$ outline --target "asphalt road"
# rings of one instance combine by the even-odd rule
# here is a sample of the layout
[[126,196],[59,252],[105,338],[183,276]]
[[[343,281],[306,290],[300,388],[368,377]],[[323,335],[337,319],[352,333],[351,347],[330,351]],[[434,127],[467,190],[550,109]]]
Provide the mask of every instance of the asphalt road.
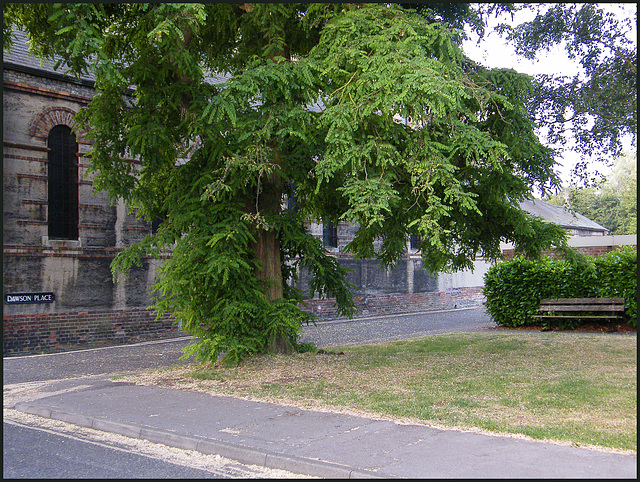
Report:
[[497,327],[483,308],[466,308],[444,311],[406,314],[348,320],[342,320],[318,322],[316,326],[312,325],[305,327],[303,341],[313,341],[319,347],[344,346],[406,339],[438,334],[458,332],[473,332],[490,330]]
[[175,464],[153,457],[132,452],[105,442],[97,442],[39,427],[32,427],[18,423],[5,421],[3,425],[3,479],[20,478],[63,478],[67,479],[86,478],[104,479],[121,478],[170,478],[174,479],[187,478],[231,478],[231,475],[219,474]]
[[121,374],[133,372],[140,370],[153,369],[189,362],[178,360],[182,354],[182,348],[192,343],[192,337],[177,339],[76,351],[52,354],[3,358],[3,385],[28,382],[74,378],[90,375],[107,375],[116,373]]
[[[191,336],[178,339],[68,352],[55,354],[3,358],[3,385],[51,380],[60,380],[87,376],[114,375],[189,363],[193,360],[180,360],[183,348],[193,342]],[[482,308],[473,308],[415,314],[394,315],[382,317],[318,322],[314,325],[305,326],[302,341],[313,341],[319,347],[341,346],[404,339],[443,333],[481,331],[490,330],[496,326]]]

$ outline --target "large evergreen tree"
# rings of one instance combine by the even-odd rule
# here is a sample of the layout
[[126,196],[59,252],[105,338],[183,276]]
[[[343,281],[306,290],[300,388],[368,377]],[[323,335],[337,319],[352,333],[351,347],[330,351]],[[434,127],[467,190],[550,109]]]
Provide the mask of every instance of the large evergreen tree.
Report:
[[[33,51],[42,56],[60,56],[73,72],[93,71],[98,94],[79,115],[95,142],[90,152],[96,187],[122,199],[145,220],[164,219],[158,232],[118,255],[113,268],[125,270],[145,256],[173,255],[163,263],[156,287],[158,312],[171,311],[189,333],[202,340],[190,351],[206,361],[225,351],[231,361],[256,351],[291,351],[306,315],[298,306],[301,296],[286,283],[300,266],[310,269],[313,291],[336,298],[341,313],[350,314],[354,306],[340,266],[305,229],[305,222],[314,219],[342,220],[358,225],[357,234],[347,249],[358,257],[376,257],[389,265],[404,254],[408,235],[419,235],[426,269],[434,271],[469,267],[476,255],[497,259],[501,240],[513,242],[531,256],[565,239],[561,229],[523,213],[518,204],[535,188],[545,190],[557,185],[552,151],[538,142],[529,106],[535,88],[531,78],[511,70],[483,68],[463,56],[456,35],[438,14],[388,4],[6,4],[4,32],[20,24],[33,40]],[[296,196],[297,210],[282,209],[284,195]]]

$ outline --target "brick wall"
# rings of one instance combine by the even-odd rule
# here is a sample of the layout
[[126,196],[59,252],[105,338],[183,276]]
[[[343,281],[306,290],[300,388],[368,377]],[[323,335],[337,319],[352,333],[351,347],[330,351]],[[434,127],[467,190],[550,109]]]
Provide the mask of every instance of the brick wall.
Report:
[[[142,309],[127,309],[110,311],[17,315],[5,316],[3,323],[3,356],[34,354],[127,344],[131,343],[169,338],[187,334],[176,326],[169,315],[157,320],[153,312]],[[445,292],[436,292],[355,297],[357,311],[354,318],[480,306],[484,301],[481,287],[455,289]],[[303,309],[313,313],[321,320],[329,320],[338,318],[333,299],[316,300],[305,300]]]
[[[637,250],[637,244],[621,245],[607,244],[609,245],[580,246],[574,246],[581,254],[589,256],[602,256],[614,250],[618,250],[626,246],[631,246]],[[505,260],[511,260],[514,256],[514,249],[504,249],[503,252]],[[553,251],[542,251],[543,255],[557,260],[560,257]]]
[[3,323],[3,356],[43,353],[123,344],[167,338],[185,334],[173,322],[169,315],[157,320],[154,313],[143,309],[129,309],[110,311],[63,313],[5,316]]
[[48,78],[43,76],[38,76],[5,68],[3,71],[3,80],[5,85],[5,89],[18,90],[25,92],[58,99],[62,99],[80,103],[87,104],[92,97],[96,95],[96,91],[91,87],[72,82]]

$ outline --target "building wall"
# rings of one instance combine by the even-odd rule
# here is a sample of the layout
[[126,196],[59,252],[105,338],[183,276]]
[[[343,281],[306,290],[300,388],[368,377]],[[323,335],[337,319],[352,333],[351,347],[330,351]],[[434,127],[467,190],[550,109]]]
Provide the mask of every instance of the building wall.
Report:
[[[357,311],[353,318],[390,315],[408,313],[418,313],[427,311],[446,310],[481,306],[484,302],[485,298],[482,292],[482,286],[466,287],[454,289],[444,292],[439,291],[419,293],[400,293],[372,296],[356,296],[354,300],[356,305]],[[317,316],[322,321],[344,318],[339,316],[333,299],[310,299],[304,301],[303,309]]]
[[[577,249],[580,253],[590,256],[601,256],[619,248],[625,246],[632,246],[637,248],[637,235],[621,235],[593,236],[575,235],[568,238],[568,245]],[[509,244],[503,243],[502,250],[505,260],[513,259],[515,252],[513,245]],[[543,251],[543,255],[557,259],[557,255],[552,251]]]
[[[407,253],[404,259],[397,261],[391,269],[384,269],[378,261],[370,259],[355,259],[343,251],[355,235],[356,227],[345,223],[338,223],[338,247],[328,249],[338,260],[339,264],[350,272],[347,276],[347,281],[355,286],[352,291],[356,307],[355,317],[363,317],[479,306],[484,302],[482,274],[487,270],[488,263],[480,260],[475,263],[476,269],[457,273],[434,275],[424,269],[419,253],[407,244]],[[312,297],[308,289],[309,275],[301,271],[296,287],[302,290],[306,297],[303,309],[315,314],[320,320],[330,320],[338,317],[335,300]],[[322,224],[312,223],[309,229],[314,236],[322,239]],[[381,241],[373,244],[377,249]]]
[[158,319],[148,310],[142,309],[75,312],[59,312],[41,315],[14,315],[4,320],[4,356],[11,355],[52,352],[60,350],[65,351],[82,348],[89,348],[107,345],[122,344],[166,338],[176,336],[176,329],[169,317]]
[[[150,226],[138,219],[121,204],[111,205],[106,193],[96,193],[86,154],[91,147],[84,134],[73,122],[73,115],[89,102],[95,91],[87,86],[4,69],[3,102],[3,272],[4,294],[50,292],[56,297],[52,303],[21,304],[3,304],[4,354],[33,353],[56,349],[67,349],[143,340],[176,334],[177,330],[170,319],[155,320],[154,315],[146,309],[152,302],[148,289],[155,276],[155,264],[149,259],[128,275],[113,278],[110,268],[111,261],[122,248],[141,239],[150,232]],[[55,125],[66,125],[75,131],[78,148],[78,238],[70,240],[48,239],[48,133]]]

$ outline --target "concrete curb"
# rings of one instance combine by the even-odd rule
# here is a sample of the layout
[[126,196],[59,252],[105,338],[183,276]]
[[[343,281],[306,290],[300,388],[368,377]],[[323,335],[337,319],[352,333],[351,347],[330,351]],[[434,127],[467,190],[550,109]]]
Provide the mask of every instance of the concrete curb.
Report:
[[194,450],[201,453],[211,455],[219,455],[239,462],[243,464],[257,465],[265,468],[285,470],[295,473],[326,478],[378,478],[387,479],[400,477],[393,475],[357,469],[340,464],[254,448],[219,440],[186,435],[146,426],[100,419],[54,410],[24,402],[20,402],[13,406],[15,410],[25,413],[93,429],[148,441],[186,450]]

